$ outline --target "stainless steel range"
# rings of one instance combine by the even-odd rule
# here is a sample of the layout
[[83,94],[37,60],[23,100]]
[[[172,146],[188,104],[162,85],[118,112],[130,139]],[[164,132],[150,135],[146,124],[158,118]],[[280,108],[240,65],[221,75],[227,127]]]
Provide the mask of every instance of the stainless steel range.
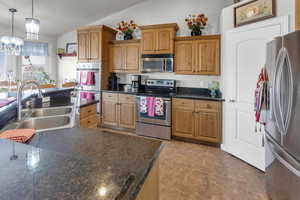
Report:
[[176,92],[176,80],[156,80],[147,80],[145,86],[145,92],[137,94],[137,124],[136,131],[137,135],[152,137],[162,139],[171,140],[171,98],[172,94]]

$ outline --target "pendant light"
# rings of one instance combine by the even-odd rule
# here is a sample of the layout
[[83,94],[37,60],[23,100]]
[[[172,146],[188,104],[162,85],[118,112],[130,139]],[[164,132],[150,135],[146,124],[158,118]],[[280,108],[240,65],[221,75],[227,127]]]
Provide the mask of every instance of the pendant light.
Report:
[[4,52],[5,55],[20,55],[22,50],[22,45],[23,47],[24,43],[23,39],[14,36],[14,16],[17,11],[16,9],[12,8],[8,10],[11,14],[11,36],[4,36],[0,37],[0,52]]
[[32,17],[30,18],[25,18],[25,24],[26,34],[26,38],[29,40],[38,40],[39,38],[40,21],[39,20],[34,18],[34,4],[33,0],[32,1]]

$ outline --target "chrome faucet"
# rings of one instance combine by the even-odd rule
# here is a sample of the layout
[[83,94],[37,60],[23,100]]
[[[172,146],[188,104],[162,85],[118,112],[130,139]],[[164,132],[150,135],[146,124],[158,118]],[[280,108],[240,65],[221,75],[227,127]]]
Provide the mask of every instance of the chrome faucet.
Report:
[[21,121],[22,117],[22,112],[21,114],[22,108],[22,104],[21,106],[22,100],[22,94],[23,90],[26,85],[35,85],[38,89],[38,98],[43,98],[42,92],[40,88],[40,84],[36,81],[23,81],[25,82],[21,83],[20,87],[18,88],[17,99],[17,105],[18,113],[17,117],[18,121]]

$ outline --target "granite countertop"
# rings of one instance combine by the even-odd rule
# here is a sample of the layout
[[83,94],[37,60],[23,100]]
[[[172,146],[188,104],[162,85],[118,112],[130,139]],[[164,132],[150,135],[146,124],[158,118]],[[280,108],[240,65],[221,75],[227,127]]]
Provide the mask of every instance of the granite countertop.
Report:
[[100,102],[99,100],[93,100],[81,99],[80,102],[80,108],[81,108],[91,105],[96,104]]
[[129,91],[127,92],[123,90],[100,90],[103,92],[115,93],[126,94],[136,95],[139,93],[137,92],[133,92]]
[[[73,128],[46,132],[38,134],[26,145],[6,140],[0,139],[0,181],[0,194],[1,200],[11,200],[62,199],[77,199],[92,200],[96,199],[107,200],[134,200],[141,188],[147,176],[164,145],[161,141],[119,134],[108,133],[95,129]],[[15,149],[16,160],[11,159],[14,145]]]
[[[219,93],[216,97],[212,97],[209,90],[204,88],[186,88],[181,87],[177,88],[177,93],[171,95],[171,97],[176,98],[196,99],[200,100],[217,101],[221,101],[219,102],[225,101],[221,96]],[[118,93],[125,94],[129,94],[136,95],[143,94],[143,91],[135,92],[137,93],[132,92],[128,92],[117,90],[102,90],[103,92]]]

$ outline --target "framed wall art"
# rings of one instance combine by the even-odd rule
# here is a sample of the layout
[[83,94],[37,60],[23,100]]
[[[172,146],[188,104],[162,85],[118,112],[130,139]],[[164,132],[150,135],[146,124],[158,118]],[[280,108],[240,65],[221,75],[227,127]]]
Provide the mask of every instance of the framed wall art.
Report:
[[254,0],[252,1],[251,1],[234,8],[234,23],[235,27],[237,27],[248,24],[264,20],[270,18],[275,17],[276,15],[276,1],[274,0]]

